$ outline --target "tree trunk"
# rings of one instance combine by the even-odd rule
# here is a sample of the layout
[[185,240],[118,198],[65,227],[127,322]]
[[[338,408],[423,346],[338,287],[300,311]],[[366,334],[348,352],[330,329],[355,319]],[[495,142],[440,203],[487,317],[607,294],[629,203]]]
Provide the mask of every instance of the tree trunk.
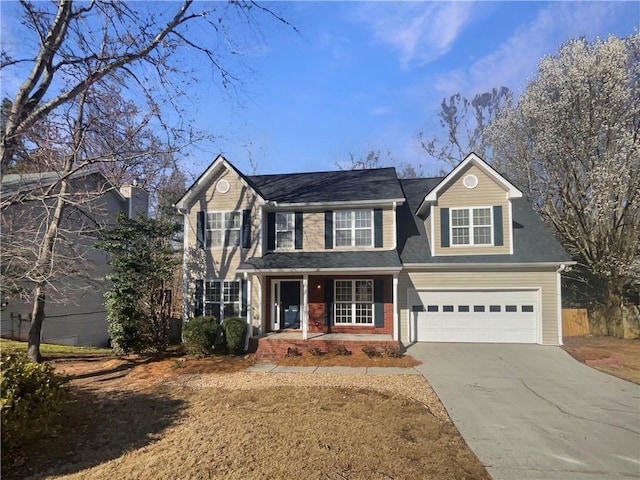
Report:
[[45,312],[45,284],[39,284],[35,290],[35,299],[32,311],[32,318],[28,338],[28,346],[27,355],[30,360],[37,363],[41,362],[42,358],[40,351],[41,330]]

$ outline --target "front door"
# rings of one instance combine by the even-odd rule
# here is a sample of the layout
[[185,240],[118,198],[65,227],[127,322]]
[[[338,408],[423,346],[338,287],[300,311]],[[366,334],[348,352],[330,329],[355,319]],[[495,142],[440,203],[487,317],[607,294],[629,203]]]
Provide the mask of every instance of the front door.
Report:
[[275,296],[274,330],[287,329],[300,329],[300,313],[301,309],[300,294],[300,280],[281,280],[275,282],[274,289]]

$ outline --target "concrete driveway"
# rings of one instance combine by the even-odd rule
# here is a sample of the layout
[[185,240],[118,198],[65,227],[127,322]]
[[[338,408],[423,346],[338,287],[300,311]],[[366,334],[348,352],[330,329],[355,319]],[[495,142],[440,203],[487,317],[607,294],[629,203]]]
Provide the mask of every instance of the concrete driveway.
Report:
[[495,480],[510,479],[599,479],[640,478],[640,386],[619,379],[592,369],[576,361],[560,348],[533,345],[465,344],[423,343],[409,346],[408,353],[423,362],[417,369],[424,375],[439,396],[462,435]]

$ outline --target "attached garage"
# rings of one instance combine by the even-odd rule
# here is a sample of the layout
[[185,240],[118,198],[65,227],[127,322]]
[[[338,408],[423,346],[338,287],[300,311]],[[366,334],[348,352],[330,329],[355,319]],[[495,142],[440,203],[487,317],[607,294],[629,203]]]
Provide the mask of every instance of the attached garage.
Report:
[[539,343],[540,307],[540,295],[538,289],[486,290],[436,290],[414,291],[409,294],[409,319],[411,334],[414,340],[429,342],[474,342],[497,343]]

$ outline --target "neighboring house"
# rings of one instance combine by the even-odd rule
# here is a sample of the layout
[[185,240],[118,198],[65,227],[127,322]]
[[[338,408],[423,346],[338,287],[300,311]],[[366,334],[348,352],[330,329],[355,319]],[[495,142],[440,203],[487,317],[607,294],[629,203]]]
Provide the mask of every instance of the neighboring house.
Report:
[[[41,338],[42,342],[92,346],[108,346],[108,337],[104,294],[107,289],[107,284],[104,278],[109,271],[106,252],[92,248],[100,229],[115,224],[120,211],[131,217],[148,214],[148,193],[142,189],[130,185],[117,190],[98,170],[94,168],[80,171],[71,176],[68,198],[70,202],[65,208],[59,235],[64,241],[57,242],[56,247],[60,262],[64,262],[64,273],[54,276],[47,291],[47,300]],[[53,187],[51,195],[55,195],[60,176],[58,171],[32,174],[5,174],[1,181],[3,261],[31,242],[36,249],[46,225],[46,217],[49,213],[53,200],[42,201],[43,192]],[[29,331],[32,302],[17,295],[5,293],[2,298],[1,333],[3,337],[26,339]],[[35,254],[25,250],[24,255],[35,263]]]
[[[562,345],[560,272],[573,262],[523,198],[520,191],[475,154],[471,154],[444,178],[398,179],[394,168],[255,176],[244,175],[220,155],[175,204],[184,216],[184,319],[203,314],[246,317],[251,335],[263,339],[286,339],[298,346],[314,346],[320,340],[368,343],[434,341],[532,343]],[[286,335],[266,335],[282,330]]]

